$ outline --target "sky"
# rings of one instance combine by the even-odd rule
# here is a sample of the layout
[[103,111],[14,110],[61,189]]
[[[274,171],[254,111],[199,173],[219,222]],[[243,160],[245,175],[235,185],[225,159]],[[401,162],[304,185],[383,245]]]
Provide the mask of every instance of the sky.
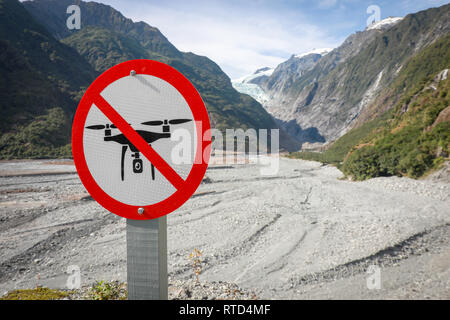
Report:
[[213,0],[93,0],[110,5],[134,21],[143,21],[159,29],[179,50],[205,56],[215,61],[232,80],[252,73],[260,67],[275,67],[292,55],[320,48],[333,48],[339,46],[351,33],[364,30],[368,19],[374,12],[366,13],[370,5],[379,6],[381,20],[390,16],[402,16],[432,7],[440,6],[449,2],[441,0],[381,0],[377,1],[351,0]]

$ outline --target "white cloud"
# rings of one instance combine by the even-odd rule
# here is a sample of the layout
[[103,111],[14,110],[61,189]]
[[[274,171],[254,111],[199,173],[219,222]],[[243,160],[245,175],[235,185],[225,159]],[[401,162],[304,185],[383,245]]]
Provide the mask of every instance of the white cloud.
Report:
[[423,10],[430,7],[438,7],[446,4],[449,2],[446,0],[426,0],[416,1],[406,0],[402,0],[401,3],[401,7],[409,13],[417,12],[418,11]]
[[330,39],[325,31],[311,24],[305,23],[306,19],[299,13],[279,12],[274,13],[262,12],[255,9],[250,16],[247,10],[233,10],[233,7],[229,7],[230,11],[226,12],[218,10],[212,6],[197,11],[194,7],[190,12],[184,8],[176,8],[168,6],[159,6],[148,4],[140,6],[140,10],[132,13],[133,20],[142,20],[158,28],[180,51],[190,51],[196,54],[207,56],[214,61],[233,79],[253,72],[258,68],[266,66],[274,67],[293,54],[321,47],[332,47],[337,45],[336,39]]
[[322,9],[329,9],[333,7],[337,4],[337,0],[320,0],[318,6]]

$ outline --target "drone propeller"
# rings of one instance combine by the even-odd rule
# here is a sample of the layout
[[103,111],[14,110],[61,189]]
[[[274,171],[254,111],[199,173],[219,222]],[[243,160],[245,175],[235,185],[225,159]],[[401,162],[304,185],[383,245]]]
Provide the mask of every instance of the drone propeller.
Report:
[[150,121],[144,122],[141,124],[152,126],[156,126],[163,125],[164,122],[160,120],[156,120],[154,121]]
[[85,127],[88,129],[96,130],[100,130],[110,128],[118,128],[113,124],[109,124],[105,125],[93,125]]
[[153,126],[157,126],[165,124],[180,124],[192,121],[191,119],[173,119],[171,120],[164,120],[166,121],[157,120],[144,122],[141,124],[146,125]]
[[191,121],[191,119],[172,119],[174,120],[170,120],[169,123],[170,124],[180,124],[185,123]]

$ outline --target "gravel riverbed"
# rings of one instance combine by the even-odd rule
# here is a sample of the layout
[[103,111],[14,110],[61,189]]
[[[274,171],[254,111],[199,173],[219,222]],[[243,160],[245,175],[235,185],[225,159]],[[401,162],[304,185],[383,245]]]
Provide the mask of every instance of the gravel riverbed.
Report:
[[[244,164],[210,165],[205,178],[195,195],[182,207],[168,216],[168,262],[171,298],[220,299],[318,299],[429,298],[450,299],[450,185],[447,180],[416,180],[395,177],[371,179],[360,183],[344,180],[339,169],[314,162],[280,158],[278,174],[269,176],[261,173],[262,164],[252,162]],[[63,160],[0,162],[0,294],[16,288],[32,288],[38,285],[64,289],[68,278],[67,269],[74,265],[80,267],[82,286],[88,286],[99,280],[126,281],[126,246],[125,220],[106,211],[87,194],[78,177],[71,161]],[[197,284],[189,254],[200,249],[202,270]],[[382,279],[379,289],[369,288],[368,283],[374,266]]]

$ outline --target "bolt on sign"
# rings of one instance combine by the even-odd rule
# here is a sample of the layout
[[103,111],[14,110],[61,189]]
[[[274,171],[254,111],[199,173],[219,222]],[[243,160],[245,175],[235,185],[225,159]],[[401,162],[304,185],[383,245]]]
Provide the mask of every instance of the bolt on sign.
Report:
[[[155,219],[174,211],[189,199],[201,182],[208,166],[211,136],[209,117],[202,99],[192,84],[180,72],[165,64],[150,60],[141,60],[128,61],[114,66],[98,77],[88,89],[81,100],[75,115],[72,131],[72,145],[74,162],[81,180],[87,190],[98,203],[111,212],[128,219],[139,220]],[[191,140],[188,144],[190,150],[182,149],[190,154],[190,163],[174,161],[173,152],[179,142],[172,138],[173,132],[181,128]]]

